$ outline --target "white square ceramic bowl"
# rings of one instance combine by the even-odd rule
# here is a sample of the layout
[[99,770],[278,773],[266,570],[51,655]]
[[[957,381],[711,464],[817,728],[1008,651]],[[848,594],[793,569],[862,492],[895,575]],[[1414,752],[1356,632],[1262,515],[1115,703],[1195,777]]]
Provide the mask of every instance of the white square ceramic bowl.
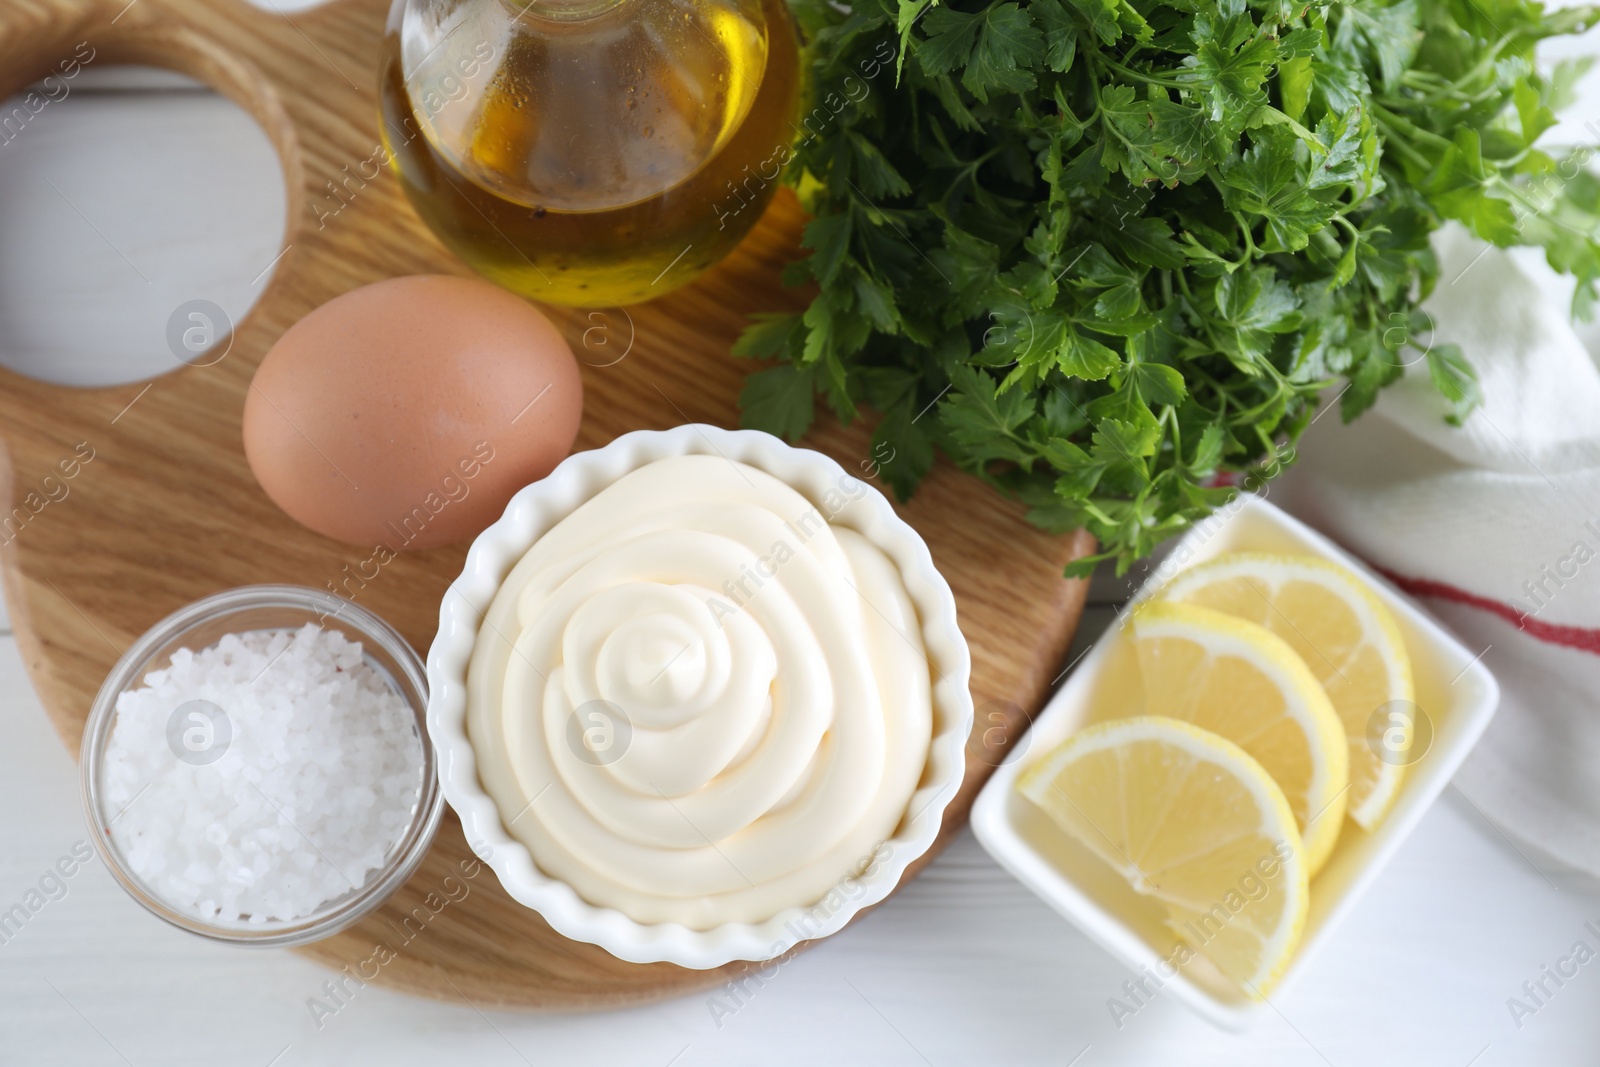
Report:
[[[1433,739],[1426,752],[1409,767],[1393,808],[1375,831],[1367,834],[1347,819],[1331,858],[1312,883],[1307,928],[1278,992],[1293,981],[1408,836],[1465,759],[1496,710],[1499,686],[1477,657],[1406,596],[1337,546],[1261,498],[1244,494],[1186,535],[1133,599],[1135,603],[1153,597],[1179,570],[1230,551],[1261,551],[1315,555],[1339,563],[1366,580],[1393,613],[1403,633],[1415,674],[1416,703],[1433,727]],[[1159,965],[1174,943],[1153,900],[1136,896],[1110,867],[1058,830],[1047,816],[1021,797],[1014,788],[1019,773],[1092,720],[1141,712],[1142,702],[1131,660],[1108,672],[1117,657],[1133,655],[1121,623],[1112,626],[1041,712],[1020,748],[996,771],[976,801],[970,820],[976,837],[997,862],[1136,972],[1156,975],[1172,993],[1215,1024],[1233,1030],[1245,1030],[1268,1005],[1242,997],[1199,959],[1169,978]]]

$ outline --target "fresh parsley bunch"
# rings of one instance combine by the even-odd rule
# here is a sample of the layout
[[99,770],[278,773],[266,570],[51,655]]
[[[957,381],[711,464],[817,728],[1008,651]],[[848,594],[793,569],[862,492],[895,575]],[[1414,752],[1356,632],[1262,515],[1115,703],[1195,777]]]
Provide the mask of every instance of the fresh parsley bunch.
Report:
[[[1438,281],[1428,235],[1450,218],[1498,245],[1541,244],[1554,267],[1578,276],[1576,312],[1590,311],[1600,276],[1600,186],[1583,151],[1557,159],[1535,146],[1583,68],[1569,64],[1544,77],[1532,64],[1535,42],[1592,24],[1597,8],[1547,12],[1534,0],[1360,0],[1338,3],[1273,0],[862,0],[790,0],[807,36],[813,103],[789,175],[813,217],[787,281],[818,286],[804,314],[762,317],[739,341],[738,354],[782,361],[749,376],[742,398],[745,423],[796,439],[810,427],[819,394],[846,421],[864,404],[881,414],[873,438],[883,477],[902,498],[914,490],[937,452],[1030,504],[1032,519],[1048,529],[1088,528],[1105,552],[1068,570],[1084,574],[1102,557],[1126,565],[1228,498],[1218,474],[1275,468],[1330,388],[1340,385],[1343,417],[1355,417],[1414,360],[1423,359],[1458,420],[1480,399],[1472,367],[1455,346],[1431,345],[1418,303]],[[898,67],[860,91],[860,73],[898,39]]]

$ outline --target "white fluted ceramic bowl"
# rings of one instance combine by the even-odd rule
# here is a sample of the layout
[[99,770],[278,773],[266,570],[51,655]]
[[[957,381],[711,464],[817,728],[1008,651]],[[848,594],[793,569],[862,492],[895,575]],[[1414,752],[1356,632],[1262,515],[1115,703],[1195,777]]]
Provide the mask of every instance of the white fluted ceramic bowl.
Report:
[[796,943],[836,933],[858,912],[887,898],[911,863],[933,846],[945,809],[963,781],[965,745],[973,723],[969,650],[957,624],[954,598],[919,535],[896,514],[883,494],[861,482],[865,495],[851,507],[868,521],[849,524],[893,559],[921,621],[924,644],[933,674],[933,738],[922,780],[898,829],[859,877],[849,879],[848,891],[827,895],[844,902],[836,907],[790,908],[761,923],[731,923],[700,931],[676,923],[642,924],[616,910],[590,904],[565,883],[541,872],[525,845],[507,833],[496,805],[479,781],[476,757],[466,729],[466,676],[482,617],[512,567],[545,532],[620,477],[659,459],[692,454],[716,455],[764,470],[815,502],[852,475],[826,455],[790,446],[769,434],[690,424],[668,430],[630,432],[599,449],[571,455],[547,477],[514,495],[502,517],[474,540],[462,571],[441,602],[439,629],[426,661],[430,693],[426,725],[436,749],[443,794],[460,819],[467,839],[513,898],[536,911],[565,937],[598,945],[620,958],[635,963],[668,962],[695,969],[714,968],[736,960],[761,961],[781,955]]

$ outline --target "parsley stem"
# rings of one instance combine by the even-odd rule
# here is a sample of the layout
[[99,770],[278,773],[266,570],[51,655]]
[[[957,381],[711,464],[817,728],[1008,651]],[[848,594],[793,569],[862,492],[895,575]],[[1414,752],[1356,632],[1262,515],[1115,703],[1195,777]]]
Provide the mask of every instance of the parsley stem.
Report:
[[1186,78],[1184,71],[1144,71],[1134,70],[1115,60],[1101,56],[1103,65],[1130,80],[1143,82],[1165,88],[1182,91],[1191,90],[1195,87],[1195,78],[1191,75]]
[[1374,113],[1381,121],[1402,130],[1409,135],[1419,140],[1433,143],[1443,148],[1455,147],[1453,141],[1429,130],[1424,129],[1407,119],[1391,111],[1375,99],[1372,105]]
[[[1430,110],[1434,108],[1434,102],[1440,99],[1453,100],[1466,105],[1475,105],[1500,94],[1502,90],[1493,85],[1474,93],[1464,92],[1457,82],[1449,82],[1428,72],[1418,71],[1408,71],[1401,79],[1402,88],[1423,89],[1422,95],[1410,97],[1384,97],[1385,104],[1391,107],[1402,107],[1408,109]],[[1423,88],[1429,84],[1438,86],[1430,91]]]
[[1240,230],[1245,247],[1245,254],[1242,261],[1247,261],[1258,257],[1260,253],[1254,241],[1250,223],[1237,211],[1232,211],[1231,214]]
[[1163,424],[1170,424],[1173,451],[1179,462],[1183,463],[1181,432],[1176,409],[1172,404],[1163,405],[1162,412],[1159,418]]
[[1383,119],[1379,118],[1376,125],[1383,138],[1385,149],[1395,148],[1421,168],[1424,174],[1431,173],[1435,166],[1435,162],[1424,155],[1412,145]]

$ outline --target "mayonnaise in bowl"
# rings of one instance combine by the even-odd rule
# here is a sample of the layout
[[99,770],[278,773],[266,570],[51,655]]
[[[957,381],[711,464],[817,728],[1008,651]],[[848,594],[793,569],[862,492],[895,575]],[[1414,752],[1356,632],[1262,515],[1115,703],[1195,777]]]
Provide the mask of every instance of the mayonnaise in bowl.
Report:
[[762,921],[820,900],[897,832],[929,764],[938,673],[932,669],[917,605],[895,560],[849,521],[869,491],[845,473],[816,500],[752,464],[715,455],[674,455],[644,464],[614,480],[543,533],[508,572],[484,615],[467,672],[465,723],[481,781],[509,835],[526,846],[538,868],[596,906],[614,909],[638,923],[677,923],[694,930]]

